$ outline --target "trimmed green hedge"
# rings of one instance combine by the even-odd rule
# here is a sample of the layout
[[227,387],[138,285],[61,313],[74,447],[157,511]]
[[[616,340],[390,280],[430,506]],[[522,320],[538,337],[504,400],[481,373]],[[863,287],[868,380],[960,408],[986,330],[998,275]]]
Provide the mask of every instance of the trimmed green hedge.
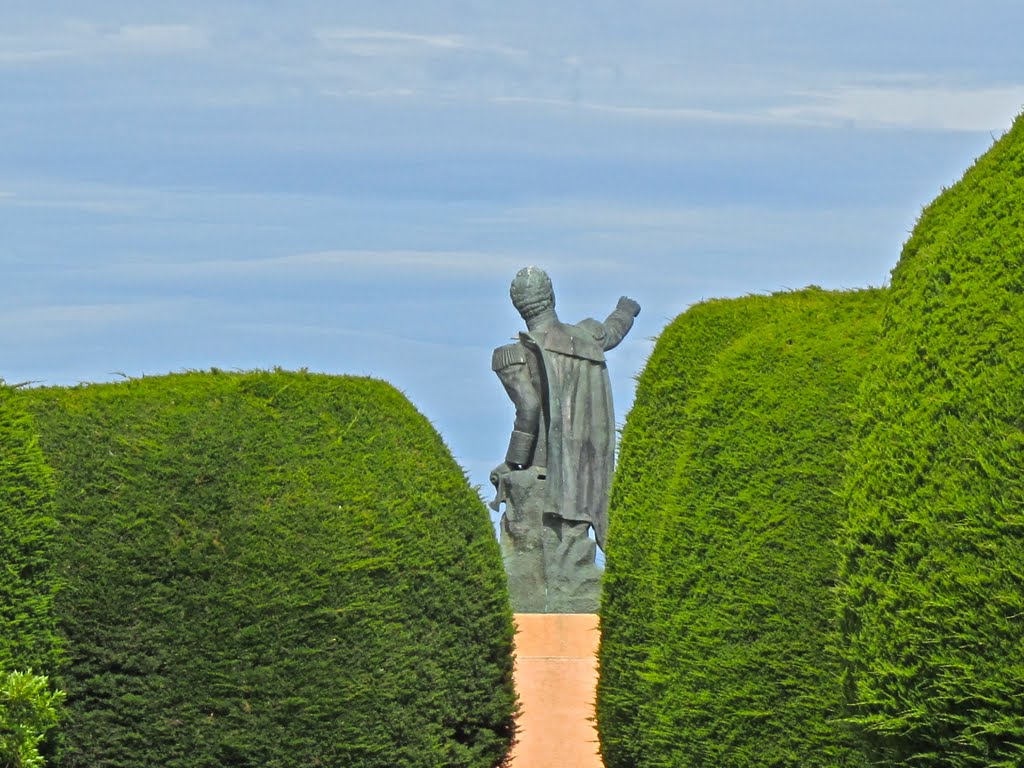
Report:
[[878,363],[866,378],[857,418],[859,439],[851,455],[841,594],[847,693],[873,764],[886,766],[1005,767],[1024,765],[1024,116],[954,185],[924,210],[895,270]]
[[59,647],[52,611],[56,575],[52,566],[52,549],[56,527],[52,504],[53,487],[51,475],[37,441],[32,421],[13,391],[0,381],[0,672],[31,669],[41,674],[50,674],[56,669]]
[[660,553],[655,545],[661,522],[661,511],[679,458],[689,438],[687,403],[725,347],[771,317],[773,298],[752,296],[739,301],[715,300],[695,305],[665,329],[639,377],[635,399],[623,429],[610,503],[610,527],[600,613],[602,633],[597,713],[603,753],[607,767],[645,765],[652,733],[647,719],[652,696],[646,673],[654,632],[654,596],[660,585]]
[[40,428],[41,444],[54,469],[62,533],[58,555],[64,584],[54,605],[69,657],[61,680],[68,693],[61,768],[139,768],[286,767],[492,766],[504,756],[512,733],[511,616],[497,544],[485,509],[431,425],[396,390],[378,380],[297,373],[224,374],[217,371],[25,392]]
[[622,460],[614,485],[604,603],[598,716],[608,768],[660,766],[802,766],[856,766],[862,763],[842,722],[838,664],[834,653],[836,548],[832,539],[839,521],[843,454],[852,436],[849,407],[876,340],[885,293],[877,290],[839,293],[812,290],[700,304],[681,316],[662,336],[643,376],[623,435]]

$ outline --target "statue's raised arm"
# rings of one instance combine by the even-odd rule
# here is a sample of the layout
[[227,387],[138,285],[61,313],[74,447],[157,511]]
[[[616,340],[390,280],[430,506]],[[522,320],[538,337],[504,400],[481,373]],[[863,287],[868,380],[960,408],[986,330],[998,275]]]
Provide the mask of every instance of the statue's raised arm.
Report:
[[628,333],[632,327],[635,317],[639,315],[640,306],[634,299],[624,296],[619,299],[616,307],[603,323],[590,319],[582,321],[579,326],[589,328],[604,351],[610,350],[616,347]]

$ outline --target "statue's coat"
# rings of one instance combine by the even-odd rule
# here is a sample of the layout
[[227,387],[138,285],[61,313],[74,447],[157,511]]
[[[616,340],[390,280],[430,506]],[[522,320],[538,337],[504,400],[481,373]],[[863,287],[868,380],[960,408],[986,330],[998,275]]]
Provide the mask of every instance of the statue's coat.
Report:
[[608,495],[614,460],[615,426],[611,386],[602,347],[595,338],[590,322],[577,326],[558,324],[544,332],[522,333],[523,344],[539,359],[541,398],[545,406],[547,473],[546,492],[548,512],[568,520],[585,521],[592,525],[598,545],[603,548],[608,522]]

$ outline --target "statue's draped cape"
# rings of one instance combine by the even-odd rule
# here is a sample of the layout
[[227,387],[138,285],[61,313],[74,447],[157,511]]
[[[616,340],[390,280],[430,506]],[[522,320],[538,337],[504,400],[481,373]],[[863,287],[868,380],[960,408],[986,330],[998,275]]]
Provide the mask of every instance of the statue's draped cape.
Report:
[[568,520],[584,521],[592,524],[597,542],[603,549],[608,523],[608,497],[614,462],[615,428],[611,385],[604,354],[607,335],[604,324],[590,318],[577,325],[557,323],[544,331],[520,333],[520,340],[532,358],[530,367],[535,370],[534,382],[542,402],[547,475],[546,486],[547,511]]

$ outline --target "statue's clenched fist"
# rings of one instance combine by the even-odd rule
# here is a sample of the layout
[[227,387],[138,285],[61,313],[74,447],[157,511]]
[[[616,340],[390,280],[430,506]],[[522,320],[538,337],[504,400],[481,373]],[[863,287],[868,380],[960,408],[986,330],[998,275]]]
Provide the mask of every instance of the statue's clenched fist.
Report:
[[640,306],[638,302],[631,298],[623,296],[618,300],[617,307],[619,309],[628,312],[634,317],[638,316],[640,312]]

